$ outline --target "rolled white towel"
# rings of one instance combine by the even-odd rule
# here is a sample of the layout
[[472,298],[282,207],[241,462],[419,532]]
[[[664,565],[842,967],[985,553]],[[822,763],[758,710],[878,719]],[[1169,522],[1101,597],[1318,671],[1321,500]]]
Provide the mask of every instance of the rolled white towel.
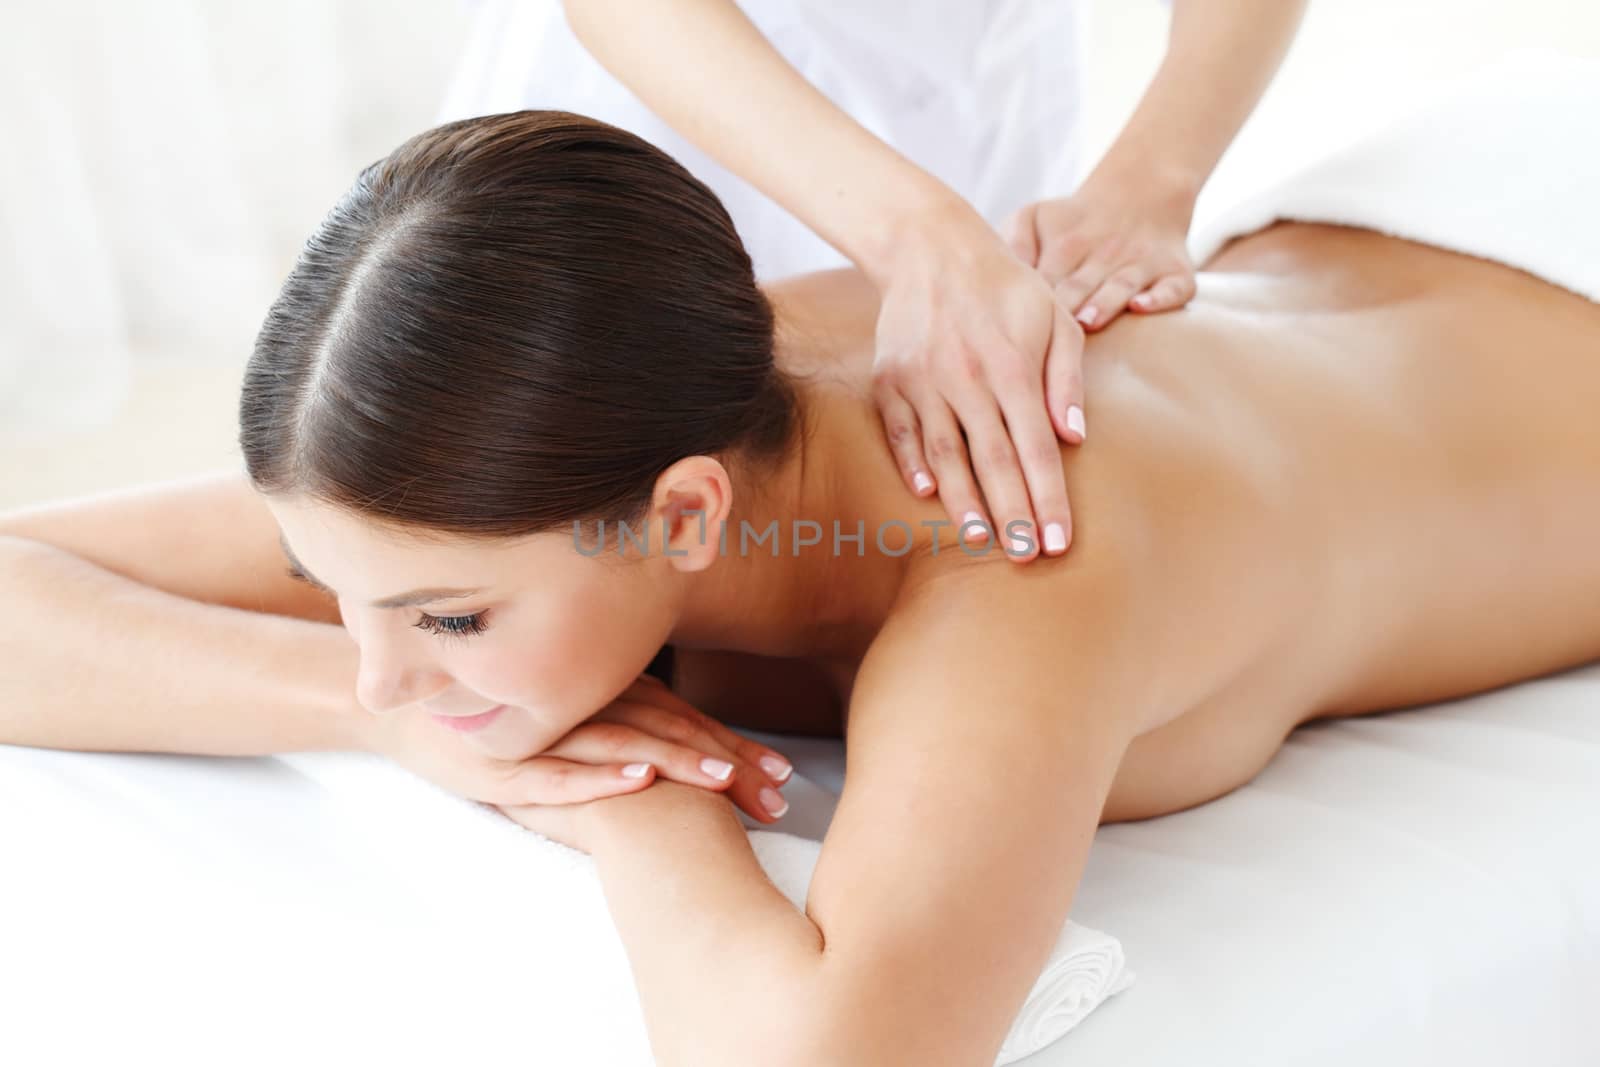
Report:
[[[1067,920],[1041,974],[1024,1001],[995,1061],[997,1067],[1027,1057],[1064,1036],[1102,1002],[1132,985],[1135,975],[1126,966],[1122,946],[1115,937]],[[756,830],[750,832],[752,847],[765,872],[790,901],[803,911],[810,880],[822,849],[819,842],[781,832]]]
[[[552,973],[588,973],[588,981],[570,983],[573,988],[620,990],[633,984],[617,933],[606,909],[598,875],[591,857],[522,828],[485,805],[464,800],[378,756],[361,753],[286,753],[278,758],[328,789],[330,816],[358,822],[365,837],[381,848],[386,839],[404,864],[405,892],[436,901],[476,897],[503,937],[518,937],[516,929],[505,925],[512,911],[484,900],[486,886],[515,896],[529,913],[560,913],[563,927],[560,942],[540,931],[539,955]],[[1103,1001],[1133,983],[1119,941],[1068,920],[1043,971],[1012,1026],[995,1064],[1010,1064],[1062,1037]],[[749,830],[752,849],[766,874],[791,903],[802,910],[822,844],[786,831]],[[592,1034],[618,1034],[618,1045],[588,1062],[639,1063],[640,1041],[625,1039],[642,1033],[643,1021],[635,1000],[625,1008],[613,998],[603,1003],[582,1002],[575,993],[570,1002],[553,1005],[570,1031],[583,1015],[593,1016]],[[792,805],[788,818],[824,831],[830,794],[796,772],[783,792]],[[619,1031],[621,1012],[637,1017]]]

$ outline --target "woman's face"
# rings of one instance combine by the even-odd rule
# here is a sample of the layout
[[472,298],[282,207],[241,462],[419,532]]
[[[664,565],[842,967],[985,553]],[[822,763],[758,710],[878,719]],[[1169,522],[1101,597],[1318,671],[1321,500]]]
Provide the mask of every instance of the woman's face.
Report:
[[387,714],[412,705],[435,716],[468,717],[505,705],[487,724],[461,734],[482,750],[504,759],[521,759],[543,750],[616,697],[634,681],[672,630],[671,598],[650,577],[649,569],[610,553],[580,554],[571,533],[553,532],[496,542],[423,540],[336,507],[298,497],[267,498],[291,558],[307,576],[337,598],[343,623],[361,649],[356,698],[370,713]]

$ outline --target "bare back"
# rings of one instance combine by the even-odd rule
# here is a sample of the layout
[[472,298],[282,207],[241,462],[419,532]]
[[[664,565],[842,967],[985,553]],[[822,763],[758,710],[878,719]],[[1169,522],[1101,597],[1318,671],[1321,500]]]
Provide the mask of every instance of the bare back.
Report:
[[[1077,531],[1067,556],[1026,565],[1063,584],[1082,561],[1111,551],[1125,556],[1135,577],[1115,594],[1135,602],[1133,640],[1150,659],[1154,710],[1124,760],[1103,818],[1140,818],[1196,804],[1249,780],[1301,721],[1446,699],[1600,657],[1600,495],[1592,491],[1600,469],[1600,306],[1512,269],[1360,229],[1281,223],[1230,245],[1204,267],[1198,298],[1181,312],[1122,319],[1088,341],[1084,366],[1095,439],[1062,452]],[[864,279],[845,270],[795,279],[773,292],[802,321],[836,374],[860,391],[862,441],[876,426],[867,393],[875,301]],[[907,495],[880,439],[875,447],[885,514],[937,518],[940,506]],[[903,575],[909,584],[972,563],[949,551],[941,562],[922,555]],[[738,726],[816,731],[817,723],[770,714],[730,717]],[[845,707],[852,671],[836,662],[827,665]],[[1063,613],[1097,610],[1062,596]]]

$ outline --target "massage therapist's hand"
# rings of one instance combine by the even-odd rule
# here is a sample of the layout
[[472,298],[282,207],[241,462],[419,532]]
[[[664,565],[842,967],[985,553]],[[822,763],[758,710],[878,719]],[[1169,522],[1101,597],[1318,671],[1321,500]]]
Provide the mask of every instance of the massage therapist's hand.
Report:
[[1194,195],[1182,188],[1165,189],[1154,179],[1091,175],[1074,195],[1035,202],[1014,213],[1002,229],[1015,255],[1037,269],[1086,330],[1101,331],[1125,309],[1148,313],[1178,309],[1188,303],[1196,293],[1195,269],[1185,246],[1194,208]]
[[1057,438],[1079,444],[1084,438],[1081,329],[1041,275],[1010,252],[981,216],[963,202],[942,205],[902,231],[887,258],[868,271],[881,294],[872,385],[885,431],[907,485],[920,497],[937,491],[959,536],[976,543],[986,534],[1008,558],[1019,561],[1065,552],[1071,538],[1071,517]]
[[[740,735],[682,700],[657,678],[643,674],[626,691],[601,710],[558,737],[528,745],[513,758],[487,751],[484,745],[443,728],[415,704],[375,717],[368,724],[367,747],[457,795],[491,804],[575,805],[606,796],[642,791],[658,780],[672,779],[705,791],[724,793],[753,818],[766,822],[776,821],[763,804],[764,794],[782,800],[777,790],[791,775],[787,762],[770,749]],[[762,769],[761,760],[776,760],[772,774]],[[642,769],[642,774],[630,775],[627,768]]]

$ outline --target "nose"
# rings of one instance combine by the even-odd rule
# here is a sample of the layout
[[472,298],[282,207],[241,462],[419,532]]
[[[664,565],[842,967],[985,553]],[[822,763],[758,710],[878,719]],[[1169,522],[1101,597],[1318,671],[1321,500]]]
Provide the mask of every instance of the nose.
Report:
[[360,658],[356,687],[357,700],[368,712],[382,714],[415,703],[450,686],[450,678],[425,664],[415,664],[403,650],[386,641],[374,640],[370,627],[366,639],[360,646]]

